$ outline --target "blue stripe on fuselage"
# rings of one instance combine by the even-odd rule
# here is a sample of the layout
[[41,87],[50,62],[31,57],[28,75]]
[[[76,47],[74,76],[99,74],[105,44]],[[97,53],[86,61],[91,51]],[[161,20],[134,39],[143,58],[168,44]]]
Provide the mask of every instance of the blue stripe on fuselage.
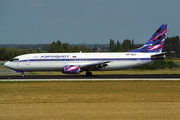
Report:
[[98,58],[92,59],[94,58],[90,59],[92,58],[74,58],[68,59],[69,58],[65,59],[31,59],[25,60],[13,61],[16,62],[28,62],[26,61],[31,62],[37,61],[35,62],[42,61],[128,61],[143,60],[162,60],[165,58]]

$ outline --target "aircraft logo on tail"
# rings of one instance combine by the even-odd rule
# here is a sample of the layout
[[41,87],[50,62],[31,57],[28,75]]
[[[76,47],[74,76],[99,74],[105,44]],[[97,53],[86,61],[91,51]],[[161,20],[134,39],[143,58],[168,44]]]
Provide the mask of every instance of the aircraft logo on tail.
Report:
[[155,32],[145,45],[140,48],[133,50],[127,52],[154,52],[161,53],[162,51],[162,50],[164,43],[167,31],[167,29],[168,25],[166,24],[162,24],[164,25],[161,25],[159,29]]

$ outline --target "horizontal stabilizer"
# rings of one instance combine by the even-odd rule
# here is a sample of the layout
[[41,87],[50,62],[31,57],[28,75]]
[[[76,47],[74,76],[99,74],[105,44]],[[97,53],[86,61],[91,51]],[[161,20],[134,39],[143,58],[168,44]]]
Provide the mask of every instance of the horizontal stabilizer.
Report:
[[164,52],[153,55],[150,56],[152,57],[156,57],[164,55],[169,55],[174,53],[174,51],[170,51],[172,52]]

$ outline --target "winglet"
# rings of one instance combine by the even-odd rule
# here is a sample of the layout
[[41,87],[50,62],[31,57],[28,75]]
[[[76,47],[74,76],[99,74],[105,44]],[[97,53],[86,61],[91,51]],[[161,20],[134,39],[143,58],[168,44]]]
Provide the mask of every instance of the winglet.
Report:
[[155,53],[153,52],[157,53],[161,53],[162,51],[162,50],[164,43],[167,31],[168,25],[166,24],[162,24],[159,28],[152,36],[147,42],[147,43],[140,48],[133,50],[127,52],[150,52]]

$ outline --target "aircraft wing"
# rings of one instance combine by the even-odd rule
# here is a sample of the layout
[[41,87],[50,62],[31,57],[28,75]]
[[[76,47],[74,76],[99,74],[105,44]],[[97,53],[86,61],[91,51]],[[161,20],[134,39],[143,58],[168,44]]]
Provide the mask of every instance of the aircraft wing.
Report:
[[85,71],[90,70],[99,70],[104,67],[109,65],[105,64],[111,62],[109,61],[100,61],[102,62],[92,63],[84,65],[81,65],[80,68]]

